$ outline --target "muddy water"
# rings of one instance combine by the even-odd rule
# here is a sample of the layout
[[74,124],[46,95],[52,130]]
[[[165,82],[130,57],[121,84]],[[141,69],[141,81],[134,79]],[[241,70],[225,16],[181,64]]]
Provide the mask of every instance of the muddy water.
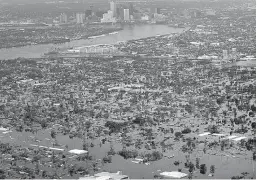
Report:
[[[131,178],[153,178],[154,175],[164,171],[176,171],[180,168],[184,173],[188,173],[188,170],[184,168],[184,163],[180,163],[180,166],[175,166],[174,163],[176,161],[185,162],[185,154],[178,150],[170,152],[176,156],[171,159],[163,158],[161,161],[153,162],[149,165],[131,163],[131,159],[127,160],[118,155],[113,156],[111,164],[107,164],[99,171],[108,171],[113,172],[122,171]],[[202,152],[194,152],[191,156],[192,161],[195,162],[196,157],[200,157],[200,164],[207,164],[207,174],[205,175],[200,174],[198,169],[194,174],[195,178],[201,178],[205,179],[214,177],[208,177],[210,165],[215,165],[216,169],[214,178],[230,178],[243,172],[248,172],[255,177],[255,162],[251,161],[252,153],[250,152],[243,152],[247,155],[236,155],[237,158],[233,157],[211,155],[205,154]],[[50,136],[50,129],[45,131],[40,131],[34,135],[31,133],[25,132],[21,133],[13,132],[6,134],[2,134],[0,131],[1,141],[4,142],[8,142],[18,144],[22,146],[28,147],[32,144],[37,144],[45,146],[52,146],[51,143],[53,141]],[[95,146],[89,149],[90,154],[96,159],[100,159],[104,157],[110,149],[110,143],[107,142],[100,147],[100,139],[96,139],[93,143]],[[66,149],[64,145],[68,145],[68,150],[76,148],[77,149],[82,149],[82,140],[78,138],[70,139],[68,135],[58,135],[57,140],[59,144],[63,145],[63,147],[57,147],[59,148]],[[114,149],[117,151],[122,149],[122,146],[118,143],[114,144]],[[31,136],[36,136],[41,142],[33,142]],[[215,153],[214,151],[211,153]]]

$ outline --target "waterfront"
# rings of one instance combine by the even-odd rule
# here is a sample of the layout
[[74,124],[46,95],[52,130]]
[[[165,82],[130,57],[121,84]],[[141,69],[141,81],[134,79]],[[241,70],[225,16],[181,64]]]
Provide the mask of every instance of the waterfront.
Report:
[[144,38],[158,35],[162,35],[172,33],[180,33],[184,31],[186,29],[175,28],[169,27],[166,25],[127,25],[122,28],[124,29],[118,32],[120,33],[115,34],[111,34],[97,38],[91,39],[87,39],[75,40],[68,43],[61,44],[55,45],[52,44],[36,45],[21,47],[16,48],[0,49],[0,59],[13,59],[21,57],[24,58],[36,58],[41,56],[45,53],[49,51],[54,47],[59,48],[63,48],[76,47],[85,45],[106,44],[112,44],[116,43],[120,41],[128,41],[128,40]]

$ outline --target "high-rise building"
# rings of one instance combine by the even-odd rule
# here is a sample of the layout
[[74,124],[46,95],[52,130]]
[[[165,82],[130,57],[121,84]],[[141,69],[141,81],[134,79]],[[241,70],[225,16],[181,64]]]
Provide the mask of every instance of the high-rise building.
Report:
[[232,48],[232,52],[231,55],[234,60],[237,56],[237,52],[236,48]]
[[90,16],[92,16],[92,11],[93,10],[90,9],[86,10],[85,15],[86,18]]
[[130,14],[129,9],[124,9],[124,19],[125,21],[129,21],[130,19]]
[[155,12],[153,13],[160,14],[161,14],[161,9],[159,8],[155,8]]
[[116,22],[116,18],[114,17],[113,16],[113,11],[109,10],[107,13],[103,14],[103,18],[101,20],[102,23],[115,23]]
[[77,13],[76,16],[76,23],[79,24],[83,24],[84,14],[85,13]]
[[123,6],[119,6],[117,9],[117,18],[122,19],[120,20],[124,20],[124,7]]
[[111,1],[110,4],[110,9],[113,13],[113,16],[116,17],[117,15],[117,7],[115,2],[113,1]]
[[68,18],[67,14],[63,13],[60,15],[60,23],[67,23],[68,19]]
[[134,15],[134,7],[132,3],[129,4],[129,9],[130,15]]

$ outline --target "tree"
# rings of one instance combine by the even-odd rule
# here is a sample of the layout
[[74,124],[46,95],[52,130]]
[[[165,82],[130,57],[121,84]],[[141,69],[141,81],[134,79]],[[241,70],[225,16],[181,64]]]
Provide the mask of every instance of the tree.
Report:
[[43,169],[42,176],[43,178],[47,178],[47,172],[44,170]]
[[213,175],[215,172],[215,165],[211,165],[210,167],[210,171]]
[[138,156],[138,152],[136,151],[131,151],[124,149],[123,150],[118,152],[118,154],[124,158],[124,159],[135,158]]
[[192,173],[189,173],[188,178],[188,179],[192,179]]
[[35,155],[34,157],[33,155],[32,162],[32,163],[37,162],[41,159],[41,156],[39,155]]
[[208,131],[211,133],[219,133],[218,126],[214,125],[210,125],[208,128]]
[[89,145],[88,147],[88,143],[87,142],[83,142],[83,146],[82,144],[83,148],[83,150],[86,150],[87,152]]
[[24,127],[22,125],[19,125],[16,127],[16,131],[21,132],[23,132]]
[[53,129],[51,132],[51,136],[54,140],[56,138],[56,134],[57,134]]
[[103,158],[103,162],[106,163],[112,163],[112,157],[110,156],[106,156]]
[[108,155],[115,155],[116,153],[112,145],[110,148],[110,152],[109,150]]
[[191,175],[195,169],[195,167],[193,163],[191,161],[189,164],[189,171]]
[[200,167],[200,173],[202,174],[206,174],[207,169],[205,164],[201,164]]
[[69,167],[68,171],[71,177],[72,175],[73,177],[74,172],[75,174],[75,169],[74,165],[73,165]]
[[252,122],[251,126],[253,128],[251,129],[256,129],[256,122]]
[[221,151],[224,151],[225,144],[223,140],[221,143]]
[[6,179],[5,171],[1,169],[0,170],[0,179]]
[[181,131],[181,133],[186,134],[191,133],[191,129],[189,128],[185,128],[185,129]]
[[179,161],[175,161],[174,164],[176,166],[178,166],[180,164]]
[[35,174],[38,175],[39,175],[40,171],[39,167],[39,163],[37,163],[35,167]]
[[187,104],[185,107],[185,109],[190,115],[192,112],[192,106]]
[[196,168],[199,169],[200,167],[200,163],[199,165],[200,161],[200,158],[196,158]]
[[46,120],[43,120],[40,122],[42,129],[45,129],[48,125]]
[[174,131],[172,127],[170,130],[170,134],[171,132],[173,135]]
[[254,104],[253,106],[252,104],[251,109],[253,112],[256,112],[256,108]]
[[175,135],[176,138],[178,138],[182,137],[182,133],[180,132],[176,132]]

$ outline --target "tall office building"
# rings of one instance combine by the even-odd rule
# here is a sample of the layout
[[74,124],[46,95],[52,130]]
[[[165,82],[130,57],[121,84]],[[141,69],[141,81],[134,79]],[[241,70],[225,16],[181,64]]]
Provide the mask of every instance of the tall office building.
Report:
[[113,13],[113,16],[116,17],[117,15],[117,6],[115,2],[113,1],[111,1],[110,4],[110,9]]
[[237,52],[236,48],[232,48],[232,52],[231,55],[234,60],[237,56]]
[[116,19],[117,18],[113,17],[113,11],[109,10],[107,13],[103,14],[103,18],[101,20],[102,23],[116,23]]
[[129,6],[130,15],[134,15],[134,7],[132,3],[130,3]]
[[129,21],[130,19],[130,14],[129,9],[124,9],[124,19],[125,21]]
[[121,4],[117,9],[117,18],[122,19],[120,20],[124,20],[124,8]]
[[83,24],[84,14],[85,13],[77,13],[76,16],[76,23],[79,24]]
[[161,14],[161,9],[159,8],[155,8],[155,12],[153,13],[160,14]]
[[67,14],[63,13],[60,15],[60,23],[67,23],[68,19]]
[[93,10],[90,9],[86,10],[85,15],[86,18],[90,16],[92,16],[92,11]]

